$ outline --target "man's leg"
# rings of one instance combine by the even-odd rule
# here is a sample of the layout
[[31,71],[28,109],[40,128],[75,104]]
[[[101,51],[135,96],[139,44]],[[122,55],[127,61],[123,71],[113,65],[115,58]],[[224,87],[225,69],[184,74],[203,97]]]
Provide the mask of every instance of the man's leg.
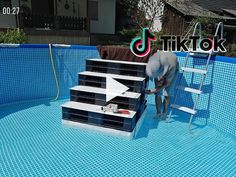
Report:
[[161,112],[162,100],[161,96],[158,94],[155,96],[155,102],[156,106],[157,116],[160,117],[161,116]]
[[164,102],[163,109],[162,118],[165,119],[166,119],[166,115],[169,105],[169,96],[164,96]]
[[[157,116],[160,117],[161,117],[161,114],[162,100],[161,96],[162,94],[161,95],[162,91],[159,91],[159,92],[155,94],[155,100],[156,108]],[[155,84],[155,87],[158,88],[158,79],[156,79],[154,80]]]
[[162,116],[163,119],[166,119],[166,115],[168,110],[169,105],[171,102],[174,96],[175,88],[176,76],[175,76],[171,83],[168,87],[163,90],[164,99],[164,103]]

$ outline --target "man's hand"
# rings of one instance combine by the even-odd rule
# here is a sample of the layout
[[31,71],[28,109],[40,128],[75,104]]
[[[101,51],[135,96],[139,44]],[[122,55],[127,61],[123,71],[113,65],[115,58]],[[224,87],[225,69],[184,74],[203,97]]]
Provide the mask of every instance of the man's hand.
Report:
[[150,90],[145,90],[145,94],[152,94],[156,93],[157,90],[156,89],[152,89]]
[[145,89],[144,94],[151,94],[150,90],[146,90]]
[[165,78],[161,78],[158,82],[157,80],[157,85],[158,87],[162,87],[165,83]]
[[157,88],[149,90],[145,90],[145,94],[154,94],[158,92],[164,88],[168,86],[168,81],[167,83],[165,78],[161,78],[157,83]]

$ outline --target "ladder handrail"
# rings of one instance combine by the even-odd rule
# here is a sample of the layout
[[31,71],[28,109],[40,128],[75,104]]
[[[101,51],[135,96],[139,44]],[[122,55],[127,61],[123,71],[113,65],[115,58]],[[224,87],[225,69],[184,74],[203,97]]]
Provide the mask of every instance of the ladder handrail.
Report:
[[196,31],[199,26],[199,31],[200,37],[201,39],[201,32],[202,28],[201,27],[201,23],[199,22],[198,21],[195,25],[193,33],[193,36],[195,36]]
[[195,21],[193,20],[192,20],[186,30],[187,30],[185,34],[184,33],[184,38],[185,40],[187,36],[188,36],[195,25]]
[[[197,22],[194,27],[194,29],[192,35],[193,36],[195,36],[197,31],[198,30],[200,38],[199,40],[201,40],[202,36],[201,37],[202,27],[200,22]],[[192,42],[194,41],[192,41],[189,46],[189,49],[192,49],[193,43]],[[189,50],[188,53],[190,52]]]
[[223,39],[223,30],[224,32],[223,28],[224,28],[223,22],[219,22],[216,29],[214,37],[215,35],[215,37],[218,36],[219,29],[221,29],[221,34],[220,39]]
[[[206,72],[202,75],[200,83],[198,90],[202,91],[202,87],[204,83],[208,72],[208,68],[209,64],[212,54],[212,49],[210,52],[209,50],[206,66],[205,68]],[[223,22],[219,22],[217,26],[214,37],[217,37],[218,35],[220,29],[220,39],[223,39],[223,29],[224,27]],[[199,30],[200,40],[201,38],[201,25],[198,21],[198,23],[196,23],[193,34],[193,37],[196,33],[197,29]],[[195,100],[192,111],[193,110],[196,110],[200,97],[200,94],[197,94]],[[191,115],[189,122],[189,130],[190,130],[194,114],[190,112],[188,112],[192,114]],[[184,67],[188,66],[187,65],[190,51],[189,49],[187,56],[185,60]],[[180,76],[178,83],[179,86],[181,83],[182,77],[183,79],[184,70],[183,70]],[[174,107],[172,107],[168,118],[168,122],[170,121],[172,113]],[[177,89],[174,98],[174,103],[173,101],[174,105],[177,99],[178,90]],[[190,49],[192,43],[190,43],[189,48]]]

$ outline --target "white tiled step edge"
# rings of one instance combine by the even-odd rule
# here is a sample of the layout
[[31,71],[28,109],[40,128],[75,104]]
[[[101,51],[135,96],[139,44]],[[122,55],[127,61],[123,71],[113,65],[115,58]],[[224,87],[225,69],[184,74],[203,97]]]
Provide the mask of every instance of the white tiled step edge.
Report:
[[186,107],[175,104],[171,104],[171,107],[182,111],[188,113],[192,114],[196,114],[196,110],[191,109]]
[[[93,87],[89,86],[85,86],[79,85],[81,86],[76,86],[71,88],[70,90],[79,91],[87,92],[91,93],[106,94],[106,89],[102,88]],[[139,98],[141,94],[133,92],[126,92],[123,94],[119,95],[120,97],[131,98],[137,99]]]
[[124,75],[110,74],[104,73],[94,72],[88,71],[84,71],[79,73],[81,75],[82,75],[102,77],[106,77],[107,75],[115,79],[129,80],[136,81],[144,81],[145,79],[144,77],[140,77],[128,76]]
[[188,72],[192,72],[201,74],[205,74],[208,72],[206,70],[196,69],[194,68],[182,67],[182,71]]
[[114,60],[104,59],[88,59],[86,60],[93,61],[104,62],[115,63],[126,64],[137,65],[146,66],[146,63],[137,62],[123,61]]
[[119,117],[128,118],[132,119],[136,113],[137,112],[133,111],[129,110],[130,114],[124,114],[109,112],[105,112],[101,110],[102,106],[91,104],[83,103],[79,102],[69,101],[62,105],[62,107],[85,111],[97,113],[107,115],[115,116]]
[[177,86],[177,89],[182,90],[188,92],[197,94],[201,94],[203,92],[201,90],[195,89],[188,87],[181,86]]
[[118,138],[125,138],[132,139],[137,135],[138,135],[140,129],[146,116],[146,109],[143,114],[138,121],[135,128],[134,128],[133,132],[128,132],[114,129],[105,127],[95,126],[97,125],[92,125],[84,123],[76,122],[68,120],[66,120],[62,119],[62,125],[66,127],[75,128],[79,128],[91,131],[100,132],[108,135],[109,136],[114,136]]

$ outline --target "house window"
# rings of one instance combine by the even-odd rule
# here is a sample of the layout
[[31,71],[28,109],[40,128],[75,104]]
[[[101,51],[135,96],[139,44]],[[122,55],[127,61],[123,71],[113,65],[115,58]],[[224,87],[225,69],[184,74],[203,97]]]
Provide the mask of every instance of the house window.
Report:
[[4,7],[7,8],[5,7],[10,7],[11,8],[12,7],[11,2],[11,0],[0,0],[0,12],[2,15],[2,11]]
[[88,0],[87,6],[88,8],[88,17],[92,20],[98,20],[98,1],[96,0]]

